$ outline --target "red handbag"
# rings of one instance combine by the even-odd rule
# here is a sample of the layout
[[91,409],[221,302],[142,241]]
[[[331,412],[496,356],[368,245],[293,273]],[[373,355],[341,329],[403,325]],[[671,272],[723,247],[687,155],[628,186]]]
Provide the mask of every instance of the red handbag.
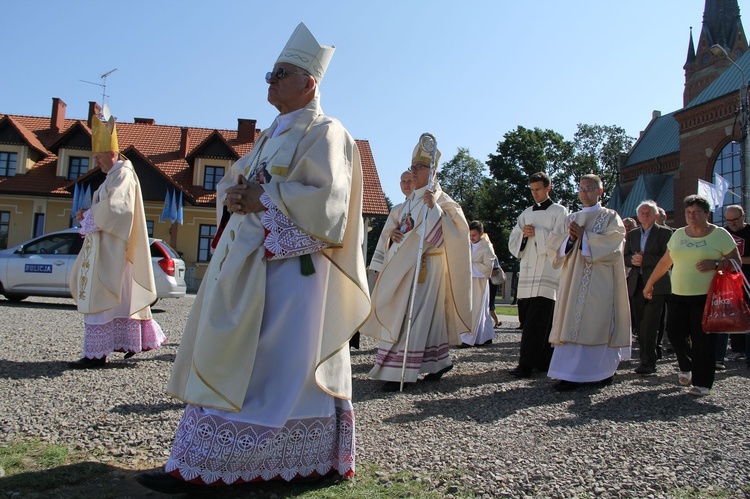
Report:
[[738,265],[735,265],[735,272],[718,271],[711,282],[703,314],[702,325],[704,333],[745,333],[750,331],[750,309],[745,300],[745,295],[748,284]]

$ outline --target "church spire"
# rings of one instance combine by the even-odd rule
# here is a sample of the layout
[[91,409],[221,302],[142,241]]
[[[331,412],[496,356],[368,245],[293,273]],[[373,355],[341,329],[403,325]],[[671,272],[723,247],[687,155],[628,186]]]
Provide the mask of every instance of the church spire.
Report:
[[703,32],[709,45],[719,44],[729,52],[735,51],[738,35],[744,39],[744,35],[740,19],[740,14],[738,0],[706,0],[703,19]]
[[702,28],[696,44],[693,45],[692,28],[689,43],[687,60],[684,66],[685,74],[685,86],[683,96],[683,105],[686,105],[721,74],[732,63],[724,57],[719,57],[711,53],[711,46],[718,44],[724,48],[732,60],[736,59],[748,50],[748,42],[741,21],[738,0],[705,0]]
[[683,68],[686,69],[690,65],[694,64],[696,57],[693,39],[692,26],[690,27],[689,42],[687,56],[685,64]]

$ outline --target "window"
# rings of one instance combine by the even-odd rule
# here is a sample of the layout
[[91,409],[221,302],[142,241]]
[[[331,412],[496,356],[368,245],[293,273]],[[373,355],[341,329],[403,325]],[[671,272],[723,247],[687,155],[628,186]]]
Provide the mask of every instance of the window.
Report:
[[89,163],[89,159],[85,157],[70,157],[68,167],[68,180],[74,180],[86,173],[88,171]]
[[33,242],[24,247],[23,254],[47,254],[74,255],[78,254],[82,246],[83,240],[78,233],[69,233],[67,234],[60,234],[44,237]]
[[38,237],[44,234],[45,217],[45,213],[34,213],[33,231],[34,237]]
[[17,160],[17,153],[11,152],[0,152],[0,176],[5,176],[7,177],[14,176],[16,172]]
[[8,237],[9,228],[10,212],[0,211],[0,249],[7,249]]
[[[740,143],[733,141],[725,146],[718,156],[714,165],[714,174],[718,174],[727,180],[730,184],[729,190],[740,195],[743,191],[743,184],[741,158],[741,150]],[[722,203],[722,208],[715,211],[712,218],[712,223],[722,226],[726,225],[724,214],[724,207],[737,204],[742,204],[742,199],[731,192],[727,192]],[[710,180],[713,182],[714,178]]]
[[154,230],[154,221],[150,220],[146,220],[147,232],[148,237],[149,237],[153,238]]
[[200,224],[199,235],[198,256],[197,261],[202,262],[208,262],[211,257],[211,244],[216,233],[216,225],[206,225]]
[[206,166],[205,169],[203,184],[204,189],[209,190],[215,190],[217,182],[224,176],[225,171],[224,167]]

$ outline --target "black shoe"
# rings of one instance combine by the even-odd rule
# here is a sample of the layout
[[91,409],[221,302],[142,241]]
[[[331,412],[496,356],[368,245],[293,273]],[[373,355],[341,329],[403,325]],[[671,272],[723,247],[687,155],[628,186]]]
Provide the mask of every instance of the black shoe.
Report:
[[450,371],[453,367],[452,363],[451,365],[448,366],[435,373],[431,373],[426,375],[423,379],[425,381],[439,381],[444,374]]
[[106,356],[99,359],[92,359],[85,357],[82,358],[77,361],[71,362],[68,363],[68,367],[72,369],[90,369],[101,368],[105,366],[106,362]]
[[143,486],[156,491],[167,494],[175,494],[195,492],[201,490],[205,490],[207,486],[190,483],[175,477],[163,471],[153,471],[141,473],[136,475],[136,481]]
[[465,349],[466,348],[471,348],[475,346],[467,343],[463,342],[462,341],[461,345],[457,346],[457,348]]
[[647,376],[655,375],[657,371],[656,368],[653,368],[641,365],[634,370],[635,373],[640,375]]
[[[398,392],[400,389],[400,382],[388,381],[382,385],[380,390],[383,392]],[[408,383],[404,383],[404,388],[406,388],[407,384]]]
[[553,385],[553,389],[559,392],[563,392],[568,391],[575,390],[581,386],[581,383],[567,381],[565,380],[560,380]]
[[129,352],[131,351],[127,352],[126,352],[124,356],[124,359],[128,359],[132,357],[137,353],[133,352]]
[[599,381],[599,384],[604,387],[609,386],[613,383],[614,379],[614,375]]
[[658,346],[656,348],[656,354],[657,360],[661,360],[663,357],[662,347]]
[[531,377],[532,372],[532,368],[527,367],[519,365],[517,367],[509,371],[508,370],[508,374],[517,378],[527,378]]
[[488,346],[492,344],[492,339],[490,339],[486,341],[482,343],[481,342],[481,346]]

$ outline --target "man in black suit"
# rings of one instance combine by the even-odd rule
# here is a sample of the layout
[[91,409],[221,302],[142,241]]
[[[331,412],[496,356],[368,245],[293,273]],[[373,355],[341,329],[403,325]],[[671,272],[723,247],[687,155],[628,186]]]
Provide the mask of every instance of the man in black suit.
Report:
[[646,376],[656,374],[657,348],[657,338],[662,310],[666,299],[671,293],[671,284],[669,271],[655,284],[652,300],[646,300],[642,292],[645,284],[659,261],[666,251],[668,242],[673,232],[667,227],[660,226],[655,223],[659,208],[654,201],[647,200],[640,203],[637,209],[637,217],[641,227],[628,233],[626,237],[624,255],[626,268],[630,268],[627,280],[631,308],[638,328],[638,338],[640,349],[640,366],[635,369],[635,373]]

